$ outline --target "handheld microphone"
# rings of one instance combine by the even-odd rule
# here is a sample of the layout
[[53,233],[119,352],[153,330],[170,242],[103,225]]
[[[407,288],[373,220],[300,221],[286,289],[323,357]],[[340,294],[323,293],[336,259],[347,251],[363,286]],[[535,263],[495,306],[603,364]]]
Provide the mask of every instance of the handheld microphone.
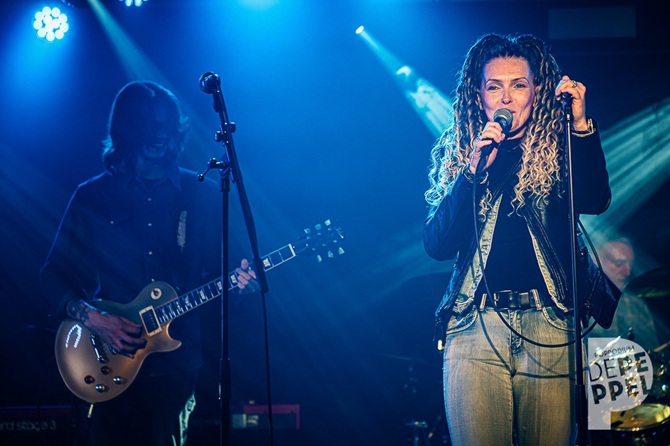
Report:
[[[505,108],[500,108],[494,112],[493,120],[499,124],[502,128],[503,133],[507,135],[512,126],[513,118],[511,111]],[[481,153],[482,157],[487,157],[493,149],[499,145],[494,141],[490,144],[482,148]]]
[[200,76],[199,82],[200,88],[204,93],[211,94],[219,90],[220,84],[220,80],[219,76],[215,73],[211,72],[207,72]]
[[513,120],[513,116],[510,110],[504,108],[500,108],[494,112],[493,120],[499,124],[502,128],[503,132],[506,136],[511,128]]

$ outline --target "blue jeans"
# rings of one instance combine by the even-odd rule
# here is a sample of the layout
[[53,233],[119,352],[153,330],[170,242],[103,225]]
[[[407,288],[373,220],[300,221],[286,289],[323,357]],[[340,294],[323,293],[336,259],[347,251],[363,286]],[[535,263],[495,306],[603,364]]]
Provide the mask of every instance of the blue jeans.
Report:
[[[574,445],[576,439],[574,359],[574,345],[556,348],[539,347],[523,340],[509,330],[491,307],[480,312],[476,310],[455,323],[453,319],[447,334],[444,355],[444,391],[446,412],[452,444],[456,446],[493,445],[509,446],[515,444],[522,446]],[[572,314],[564,315],[553,306],[538,310],[504,310],[500,312],[517,332],[534,341],[545,344],[562,344],[572,339]]]

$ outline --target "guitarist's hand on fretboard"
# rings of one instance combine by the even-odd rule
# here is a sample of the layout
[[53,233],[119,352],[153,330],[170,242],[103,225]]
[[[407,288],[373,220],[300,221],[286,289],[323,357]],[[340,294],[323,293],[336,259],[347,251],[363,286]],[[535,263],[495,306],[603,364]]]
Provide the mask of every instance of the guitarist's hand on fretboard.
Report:
[[237,280],[237,292],[241,294],[248,294],[256,292],[260,289],[260,285],[257,280],[256,272],[250,267],[250,264],[246,258],[241,261],[240,267],[236,268],[235,273]]

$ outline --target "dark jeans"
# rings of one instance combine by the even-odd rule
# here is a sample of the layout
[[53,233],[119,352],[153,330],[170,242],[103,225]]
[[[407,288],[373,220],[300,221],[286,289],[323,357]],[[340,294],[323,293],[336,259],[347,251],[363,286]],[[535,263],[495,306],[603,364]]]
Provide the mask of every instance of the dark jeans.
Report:
[[189,417],[195,405],[195,393],[196,373],[182,375],[170,375],[155,377],[138,377],[126,391],[114,399],[94,406],[91,420],[86,417],[89,405],[82,402],[78,429],[78,446],[182,446],[186,440],[186,430]]

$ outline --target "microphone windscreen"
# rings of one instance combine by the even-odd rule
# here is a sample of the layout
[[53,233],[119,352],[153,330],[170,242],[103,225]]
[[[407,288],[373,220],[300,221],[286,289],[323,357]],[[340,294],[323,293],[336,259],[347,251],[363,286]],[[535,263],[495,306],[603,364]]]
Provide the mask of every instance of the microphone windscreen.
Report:
[[502,108],[495,111],[493,119],[501,125],[503,133],[507,134],[512,126],[513,116],[510,110]]
[[219,77],[216,73],[210,72],[202,74],[199,80],[199,84],[202,91],[209,94],[216,92],[219,86],[220,81]]

